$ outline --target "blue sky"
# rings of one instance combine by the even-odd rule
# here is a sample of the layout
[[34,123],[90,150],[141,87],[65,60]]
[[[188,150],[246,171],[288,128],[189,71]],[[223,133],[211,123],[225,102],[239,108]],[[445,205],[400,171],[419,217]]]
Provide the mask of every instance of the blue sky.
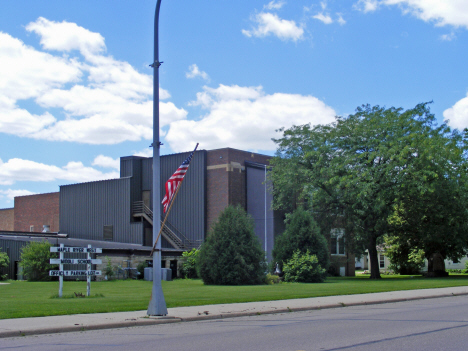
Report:
[[[191,150],[198,141],[201,149],[230,147],[270,154],[276,149],[270,138],[278,137],[277,128],[308,123],[331,123],[336,115],[347,115],[363,104],[410,108],[421,102],[434,101],[430,108],[440,122],[449,119],[453,128],[468,128],[468,0],[345,0],[312,1],[202,0],[196,1],[162,0],[160,20],[160,94],[162,154]],[[119,177],[119,156],[139,155],[151,156],[152,128],[152,71],[154,10],[156,1],[19,1],[2,1],[0,5],[0,208],[13,207],[13,196],[59,191],[59,185]]]

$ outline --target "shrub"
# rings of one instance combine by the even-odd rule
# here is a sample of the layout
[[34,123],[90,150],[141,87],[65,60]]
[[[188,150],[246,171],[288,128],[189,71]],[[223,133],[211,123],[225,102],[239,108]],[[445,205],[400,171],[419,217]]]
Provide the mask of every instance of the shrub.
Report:
[[383,239],[385,240],[386,254],[390,260],[390,264],[389,268],[400,275],[406,275],[419,274],[424,264],[425,254],[423,250],[414,247],[406,241],[396,236],[387,236]]
[[465,270],[463,270],[463,273],[468,273],[468,259],[465,263]]
[[139,272],[139,276],[138,274],[137,279],[143,279],[144,277],[144,270],[147,266],[148,268],[148,262],[146,261],[142,262],[140,262],[137,266],[137,271]]
[[106,265],[104,270],[104,274],[107,278],[108,280],[112,279],[112,278],[115,274],[114,268],[112,265],[111,258],[110,258],[107,256],[105,257],[106,261]]
[[198,278],[197,270],[196,269],[196,265],[197,257],[200,251],[194,248],[193,250],[183,252],[182,255],[182,264],[180,270],[180,272],[183,278],[188,278],[192,279],[194,278]]
[[277,275],[272,274],[268,273],[266,276],[265,280],[266,284],[271,285],[272,285],[276,284],[281,283],[281,278]]
[[254,232],[254,226],[253,221],[240,206],[234,207],[229,205],[221,214],[210,232],[197,257],[197,268],[199,276],[205,284],[234,285],[243,285],[264,284],[266,266],[264,258],[265,252],[262,250]]
[[312,283],[323,282],[326,277],[326,270],[323,268],[321,266],[316,255],[311,255],[308,250],[303,254],[298,250],[293,253],[292,257],[284,266],[284,280],[287,282],[295,282]]
[[41,242],[32,242],[21,248],[20,264],[23,268],[23,271],[28,281],[47,281],[52,279],[49,276],[49,270],[57,269],[59,266],[50,264],[50,259],[57,257],[57,254],[50,252],[51,244],[45,241]]
[[449,273],[460,274],[465,273],[465,271],[461,269],[447,269],[445,270]]
[[285,262],[291,259],[294,253],[299,250],[302,254],[308,251],[311,255],[317,255],[318,261],[322,268],[328,269],[329,265],[329,249],[327,241],[324,236],[320,233],[320,229],[313,218],[311,213],[299,208],[291,214],[287,216],[286,229],[283,234],[277,237],[274,244],[274,248],[272,253],[273,257],[273,262],[278,262],[282,267]]
[[[3,269],[8,267],[10,262],[7,253],[3,252],[0,252],[0,272],[1,273]],[[1,275],[0,273],[0,279],[0,280],[4,280],[8,278],[8,274],[5,274]]]

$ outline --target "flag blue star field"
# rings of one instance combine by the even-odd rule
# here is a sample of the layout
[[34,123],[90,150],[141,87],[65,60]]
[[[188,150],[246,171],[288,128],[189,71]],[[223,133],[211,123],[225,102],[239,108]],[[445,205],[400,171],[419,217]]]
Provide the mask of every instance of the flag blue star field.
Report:
[[166,212],[173,197],[181,183],[184,178],[189,166],[195,152],[198,146],[198,143],[194,150],[187,158],[179,167],[175,172],[168,180],[165,184],[166,193],[164,199],[163,197],[162,203],[164,207],[164,213]]

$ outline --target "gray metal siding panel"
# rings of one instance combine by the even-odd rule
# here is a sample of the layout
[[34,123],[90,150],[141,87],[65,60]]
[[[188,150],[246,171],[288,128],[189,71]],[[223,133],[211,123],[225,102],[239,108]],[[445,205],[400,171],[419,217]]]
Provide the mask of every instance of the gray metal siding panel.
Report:
[[131,177],[132,175],[132,163],[131,159],[127,158],[121,158],[120,161],[120,177],[122,178],[127,177]]
[[152,158],[149,158],[142,160],[142,190],[149,191],[147,190],[152,190],[152,176],[153,172],[152,169],[153,165],[152,162]]
[[130,203],[134,203],[136,201],[142,201],[142,158],[132,158],[132,175],[130,181]]
[[24,246],[28,244],[28,242],[20,242],[12,240],[0,239],[0,251],[3,252],[8,253],[9,258],[10,262],[9,266],[5,271],[8,275],[8,279],[12,279],[16,280],[17,278],[15,275],[15,262],[20,261],[21,249]]
[[[206,151],[202,150],[196,152],[192,160],[179,192],[169,215],[168,221],[194,243],[201,244],[205,238],[206,218]],[[169,178],[189,155],[190,152],[180,154],[170,155],[161,157],[161,198],[165,193],[165,183]],[[163,214],[163,209],[161,205],[161,214]]]
[[[265,170],[257,167],[249,167],[246,162],[247,211],[247,213],[251,215],[254,220],[255,226],[255,232],[263,250],[267,252],[267,257],[270,262],[271,258],[271,254],[274,243],[274,212],[271,205],[273,198],[272,194],[268,190],[268,182],[265,182],[266,175]],[[265,249],[265,241],[266,242],[266,251]]]
[[61,232],[68,234],[70,237],[94,240],[103,240],[103,231],[104,225],[114,225],[114,241],[119,242],[142,244],[143,235],[135,235],[130,228],[130,220],[131,216],[130,211],[130,178],[122,178],[110,180],[63,186],[60,189],[60,224]]

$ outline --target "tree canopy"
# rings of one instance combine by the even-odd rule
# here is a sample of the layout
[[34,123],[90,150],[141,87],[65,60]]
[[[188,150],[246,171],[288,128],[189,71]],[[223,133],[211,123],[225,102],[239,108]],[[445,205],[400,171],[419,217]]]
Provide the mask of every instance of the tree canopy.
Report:
[[380,278],[376,246],[384,234],[395,235],[405,235],[428,255],[436,252],[450,257],[460,256],[466,246],[467,143],[466,134],[450,129],[446,124],[438,125],[426,102],[408,110],[366,105],[357,108],[356,113],[345,117],[338,117],[330,125],[301,125],[283,131],[283,137],[275,141],[278,147],[271,174],[276,207],[288,210],[298,201],[306,203],[318,217],[327,218],[339,215],[344,218],[348,243],[352,243],[357,254],[367,249],[370,256],[371,278]]

